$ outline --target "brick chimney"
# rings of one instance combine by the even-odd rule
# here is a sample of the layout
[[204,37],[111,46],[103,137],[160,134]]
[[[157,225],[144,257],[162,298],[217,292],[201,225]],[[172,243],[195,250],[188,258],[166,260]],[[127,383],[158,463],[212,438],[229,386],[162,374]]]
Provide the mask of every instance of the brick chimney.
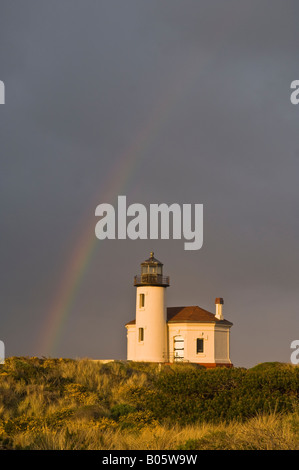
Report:
[[223,306],[224,302],[223,298],[216,298],[215,301],[216,308],[216,312],[215,316],[218,320],[222,320],[224,319],[222,311]]

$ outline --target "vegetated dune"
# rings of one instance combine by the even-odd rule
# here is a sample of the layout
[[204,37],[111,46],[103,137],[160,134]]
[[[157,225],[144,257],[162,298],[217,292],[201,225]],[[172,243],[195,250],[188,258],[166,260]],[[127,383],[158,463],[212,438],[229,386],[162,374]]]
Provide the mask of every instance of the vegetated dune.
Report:
[[63,359],[15,357],[9,358],[0,367],[0,449],[61,449],[149,450],[246,449],[299,449],[299,367],[290,364],[276,363],[262,363],[250,369],[240,368],[220,368],[207,370],[191,364],[164,365],[118,361],[104,363],[87,359]]

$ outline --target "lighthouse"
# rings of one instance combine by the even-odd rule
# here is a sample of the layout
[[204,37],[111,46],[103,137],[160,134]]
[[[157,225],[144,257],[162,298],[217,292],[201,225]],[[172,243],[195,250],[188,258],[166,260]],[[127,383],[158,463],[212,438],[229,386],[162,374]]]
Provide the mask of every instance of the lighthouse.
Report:
[[166,298],[166,290],[169,285],[169,277],[163,275],[163,265],[151,252],[150,257],[141,263],[141,273],[133,278],[136,289],[136,312],[135,319],[126,323],[127,335],[127,359],[131,361],[158,362],[187,362],[199,364],[208,367],[217,367],[221,366],[232,367],[232,363],[230,359],[230,330],[233,324],[224,318],[223,311],[224,300],[221,296],[215,299],[216,308],[215,314],[195,305],[189,306],[167,307]]
[[135,338],[133,338],[131,351],[128,351],[128,359],[137,361],[156,362],[165,362],[167,355],[167,318],[166,289],[169,285],[169,277],[163,275],[163,263],[154,257],[154,253],[150,252],[150,257],[141,263],[141,274],[134,276],[134,285],[136,288],[136,317],[134,332]]

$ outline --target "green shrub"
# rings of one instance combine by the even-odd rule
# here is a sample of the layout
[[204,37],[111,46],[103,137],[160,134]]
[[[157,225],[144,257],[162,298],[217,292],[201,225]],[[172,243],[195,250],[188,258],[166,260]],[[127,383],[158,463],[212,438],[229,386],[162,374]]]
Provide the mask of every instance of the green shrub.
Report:
[[118,421],[120,417],[125,416],[136,411],[136,409],[134,406],[127,404],[126,404],[120,403],[122,404],[117,404],[112,407],[110,412],[111,414],[112,419],[113,419],[116,421]]
[[175,370],[171,369],[163,371],[156,379],[151,387],[135,387],[130,390],[130,399],[138,408],[151,411],[156,418],[169,423],[176,422],[183,424],[191,424],[197,422],[216,422],[235,420],[244,420],[254,416],[259,413],[284,412],[291,412],[298,407],[299,389],[299,367],[274,367],[248,370],[235,368],[229,369],[222,368],[209,370],[180,368]]

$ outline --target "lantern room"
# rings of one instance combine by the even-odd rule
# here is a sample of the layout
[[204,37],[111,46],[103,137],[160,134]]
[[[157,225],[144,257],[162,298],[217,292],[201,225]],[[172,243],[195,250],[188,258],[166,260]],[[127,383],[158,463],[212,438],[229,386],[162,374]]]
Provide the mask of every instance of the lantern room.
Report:
[[136,275],[134,278],[134,286],[149,285],[153,285],[165,287],[169,286],[169,276],[163,276],[163,263],[156,259],[153,252],[150,253],[150,258],[141,263],[141,275]]

